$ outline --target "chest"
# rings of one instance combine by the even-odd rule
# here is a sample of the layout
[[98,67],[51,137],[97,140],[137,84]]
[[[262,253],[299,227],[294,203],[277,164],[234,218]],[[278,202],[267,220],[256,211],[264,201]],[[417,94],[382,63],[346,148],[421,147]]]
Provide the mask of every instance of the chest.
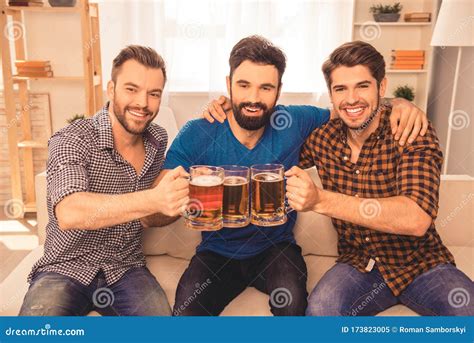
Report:
[[325,188],[348,195],[362,197],[385,197],[397,195],[397,168],[400,159],[400,155],[397,147],[391,144],[387,145],[382,141],[370,146],[365,146],[360,149],[352,149],[347,145],[338,144],[325,149],[322,154],[320,162],[317,167],[320,172],[321,180]]
[[137,147],[136,148],[123,151],[120,152],[120,154],[124,160],[130,164],[133,168],[134,169],[136,174],[140,176],[145,160],[145,156],[146,154],[145,149],[143,145],[141,145]]
[[297,164],[300,150],[303,140],[297,136],[293,135],[289,132],[286,135],[282,132],[267,132],[253,148],[249,149],[243,145],[234,137],[230,135],[222,135],[213,140],[209,146],[203,148],[203,153],[196,156],[195,160],[199,159],[199,163],[220,165],[225,164],[236,164],[246,166],[250,166],[254,164],[275,163],[283,164],[286,169]]

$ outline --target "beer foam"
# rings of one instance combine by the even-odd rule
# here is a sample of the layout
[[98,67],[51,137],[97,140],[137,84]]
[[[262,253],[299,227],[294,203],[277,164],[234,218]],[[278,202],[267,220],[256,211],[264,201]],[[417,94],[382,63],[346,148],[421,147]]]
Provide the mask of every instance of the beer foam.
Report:
[[283,179],[279,174],[264,172],[263,173],[259,173],[254,175],[253,178],[254,180],[259,181],[268,181],[266,182],[280,181]]
[[192,185],[206,187],[210,187],[222,184],[222,180],[219,176],[213,175],[198,175],[200,176],[195,176],[190,183]]
[[245,177],[235,176],[229,176],[224,179],[224,184],[227,185],[240,185],[245,184],[247,183],[247,179]]

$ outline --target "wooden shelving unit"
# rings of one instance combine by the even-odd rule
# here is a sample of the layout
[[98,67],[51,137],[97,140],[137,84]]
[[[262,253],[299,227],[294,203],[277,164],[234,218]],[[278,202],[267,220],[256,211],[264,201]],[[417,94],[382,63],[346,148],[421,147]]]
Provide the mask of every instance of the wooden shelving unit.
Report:
[[[414,103],[426,112],[427,108],[429,86],[431,77],[432,63],[432,55],[433,49],[430,45],[430,43],[437,11],[437,0],[412,1],[404,0],[398,0],[393,2],[400,2],[403,7],[399,21],[390,23],[382,22],[375,23],[372,15],[369,10],[371,6],[380,3],[380,1],[374,0],[355,0],[354,5],[352,39],[365,41],[373,45],[381,52],[384,57],[386,65],[386,73],[388,81],[387,97],[393,97],[393,90],[400,85],[408,85],[414,88],[415,92],[415,98]],[[425,50],[425,66],[423,70],[395,70],[389,69],[391,60],[391,49],[408,50]],[[404,22],[403,19],[404,14],[409,12],[432,12],[432,22]],[[370,29],[364,32],[364,26],[371,26]]]
[[[86,103],[85,105],[86,113],[92,114],[103,106],[102,92],[100,42],[98,11],[98,4],[89,4],[88,0],[78,0],[75,7],[47,7],[30,7],[8,6],[2,1],[1,6],[0,27],[3,33],[9,23],[14,22],[24,28],[24,12],[36,12],[44,14],[44,21],[48,20],[49,16],[67,13],[75,13],[81,24],[81,32],[83,71],[83,75],[77,76],[71,76],[63,75],[51,77],[28,77],[15,75],[13,71],[13,55],[18,60],[28,59],[25,36],[29,33],[25,31],[12,43],[7,34],[2,34],[2,65],[6,114],[8,123],[13,122],[21,125],[11,125],[8,130],[8,142],[11,176],[12,198],[22,200],[25,212],[36,212],[33,161],[33,154],[35,149],[47,149],[47,142],[41,142],[33,140],[29,106],[28,105],[28,95],[31,82],[39,81],[44,82],[83,82]],[[51,136],[51,118],[46,118],[46,122],[49,122],[47,136]],[[45,56],[41,59],[54,61],[54,56]],[[16,111],[17,104],[20,104],[20,113]],[[23,164],[23,173],[20,168],[21,160]],[[25,188],[22,187],[22,176],[24,180]],[[19,140],[19,130],[22,134]],[[54,40],[47,43],[54,44]]]

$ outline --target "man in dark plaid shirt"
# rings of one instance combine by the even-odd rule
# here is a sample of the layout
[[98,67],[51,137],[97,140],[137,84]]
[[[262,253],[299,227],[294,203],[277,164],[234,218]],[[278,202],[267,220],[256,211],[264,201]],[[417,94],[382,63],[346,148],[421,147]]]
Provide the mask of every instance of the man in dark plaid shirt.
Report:
[[166,175],[157,186],[151,187],[160,172],[167,143],[167,135],[165,130],[152,122],[158,113],[166,77],[164,61],[153,49],[140,46],[128,46],[113,60],[112,77],[107,89],[110,102],[92,118],[75,122],[54,134],[49,142],[49,156],[47,170],[47,201],[49,217],[44,255],[34,266],[28,278],[30,285],[19,315],[85,315],[94,309],[104,315],[171,315],[171,310],[164,291],[146,266],[141,244],[143,227],[159,225],[162,215],[177,216],[188,200],[188,181],[184,178],[188,174],[181,168],[176,168]]
[[374,315],[400,302],[421,315],[474,315],[474,305],[458,306],[454,298],[461,292],[474,298],[474,283],[462,272],[455,267],[453,256],[443,244],[435,228],[434,221],[437,214],[442,155],[434,129],[430,126],[426,135],[417,137],[413,143],[403,147],[394,140],[389,123],[390,107],[380,103],[387,85],[383,56],[369,44],[362,42],[351,42],[338,47],[323,65],[323,70],[334,107],[340,117],[313,131],[301,149],[300,164],[302,168],[317,167],[324,189],[317,188],[307,173],[296,166],[287,172],[287,195],[291,206],[298,211],[312,210],[331,217],[338,234],[339,257],[336,264],[322,278],[310,295],[307,315]]

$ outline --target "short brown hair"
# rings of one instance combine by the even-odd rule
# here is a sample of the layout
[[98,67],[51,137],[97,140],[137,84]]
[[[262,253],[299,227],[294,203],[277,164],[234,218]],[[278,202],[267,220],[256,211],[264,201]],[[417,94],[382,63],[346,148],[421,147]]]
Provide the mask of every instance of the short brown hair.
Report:
[[286,58],[282,50],[272,44],[269,40],[257,35],[253,35],[242,39],[234,46],[230,54],[229,60],[230,72],[230,77],[231,79],[234,72],[243,61],[248,60],[254,63],[265,65],[271,65],[275,66],[279,74],[279,86],[281,86],[282,77],[286,67]]
[[372,75],[377,81],[377,87],[379,87],[381,82],[385,76],[385,62],[383,56],[371,45],[365,42],[359,41],[352,41],[344,44],[335,49],[331,54],[327,60],[323,63],[322,68],[329,92],[331,93],[331,74],[333,70],[340,66],[353,67],[357,65],[363,65],[367,67]]
[[112,80],[116,82],[117,75],[120,70],[121,66],[127,61],[132,59],[145,66],[149,68],[161,69],[163,73],[165,84],[167,79],[166,74],[165,62],[161,56],[152,48],[138,45],[129,45],[121,50],[118,55],[114,58],[113,63],[111,75]]

